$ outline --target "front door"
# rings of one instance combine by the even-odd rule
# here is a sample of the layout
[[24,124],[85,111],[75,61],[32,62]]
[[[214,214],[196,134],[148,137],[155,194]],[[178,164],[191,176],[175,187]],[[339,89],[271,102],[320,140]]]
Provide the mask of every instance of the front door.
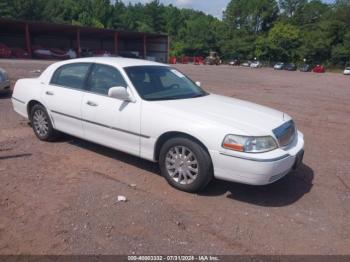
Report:
[[108,97],[108,91],[111,87],[122,86],[127,88],[127,84],[118,70],[111,66],[98,64],[94,64],[87,82],[87,91],[84,95],[82,101],[82,114],[84,134],[86,139],[112,148],[138,156],[140,155],[140,112],[141,108],[140,100],[134,103],[122,101],[114,98]]

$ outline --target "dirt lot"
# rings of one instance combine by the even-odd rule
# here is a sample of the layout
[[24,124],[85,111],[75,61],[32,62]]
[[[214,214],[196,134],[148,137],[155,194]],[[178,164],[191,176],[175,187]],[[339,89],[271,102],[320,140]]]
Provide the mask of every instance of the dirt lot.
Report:
[[[13,112],[9,96],[1,95],[0,103],[0,254],[214,254],[350,254],[350,78],[339,74],[320,74],[227,67],[182,65],[178,67],[195,80],[201,81],[206,90],[255,102],[286,112],[294,117],[300,130],[304,132],[306,143],[305,166],[272,185],[258,187],[215,181],[201,194],[189,194],[177,191],[170,187],[160,175],[157,165],[122,153],[68,136],[55,143],[38,142],[26,121]],[[0,67],[7,69],[13,81],[19,78],[35,75],[32,70],[45,68],[50,62],[0,60]],[[117,195],[125,195],[129,202],[117,203]]]

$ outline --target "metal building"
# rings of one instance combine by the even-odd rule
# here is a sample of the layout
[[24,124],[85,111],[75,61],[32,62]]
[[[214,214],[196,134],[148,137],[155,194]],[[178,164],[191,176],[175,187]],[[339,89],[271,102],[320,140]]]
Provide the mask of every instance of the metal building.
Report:
[[164,63],[168,62],[168,50],[169,40],[167,34],[159,34],[121,31],[106,29],[100,29],[62,24],[57,24],[42,22],[15,20],[4,18],[0,18],[0,44],[11,49],[18,49],[25,50],[29,57],[38,58],[33,51],[39,48],[50,50],[50,49],[61,50],[73,50],[78,57],[89,55],[89,51],[93,55],[102,55],[103,53],[111,55],[117,55],[129,57],[139,57],[145,59],[153,60]]

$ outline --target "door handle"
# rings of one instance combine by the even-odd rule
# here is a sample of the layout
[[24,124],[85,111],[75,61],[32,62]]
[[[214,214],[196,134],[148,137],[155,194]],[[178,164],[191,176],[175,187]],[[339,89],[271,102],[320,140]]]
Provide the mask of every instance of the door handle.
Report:
[[88,101],[86,104],[90,106],[91,106],[95,107],[99,105],[91,101]]
[[48,95],[53,96],[55,94],[52,92],[48,91],[47,90],[45,94]]

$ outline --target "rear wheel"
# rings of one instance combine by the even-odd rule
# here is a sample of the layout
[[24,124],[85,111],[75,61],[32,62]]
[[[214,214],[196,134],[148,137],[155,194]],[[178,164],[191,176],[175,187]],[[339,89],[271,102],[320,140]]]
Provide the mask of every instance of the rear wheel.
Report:
[[199,143],[187,138],[172,138],[163,145],[160,152],[159,162],[162,174],[166,179],[170,185],[180,190],[188,192],[195,192],[204,188],[211,180],[213,176],[212,162],[208,153]]
[[52,125],[51,121],[45,107],[39,104],[37,104],[32,107],[31,112],[31,122],[33,130],[35,134],[40,140],[45,141],[54,141],[57,137],[58,133],[54,129]]

